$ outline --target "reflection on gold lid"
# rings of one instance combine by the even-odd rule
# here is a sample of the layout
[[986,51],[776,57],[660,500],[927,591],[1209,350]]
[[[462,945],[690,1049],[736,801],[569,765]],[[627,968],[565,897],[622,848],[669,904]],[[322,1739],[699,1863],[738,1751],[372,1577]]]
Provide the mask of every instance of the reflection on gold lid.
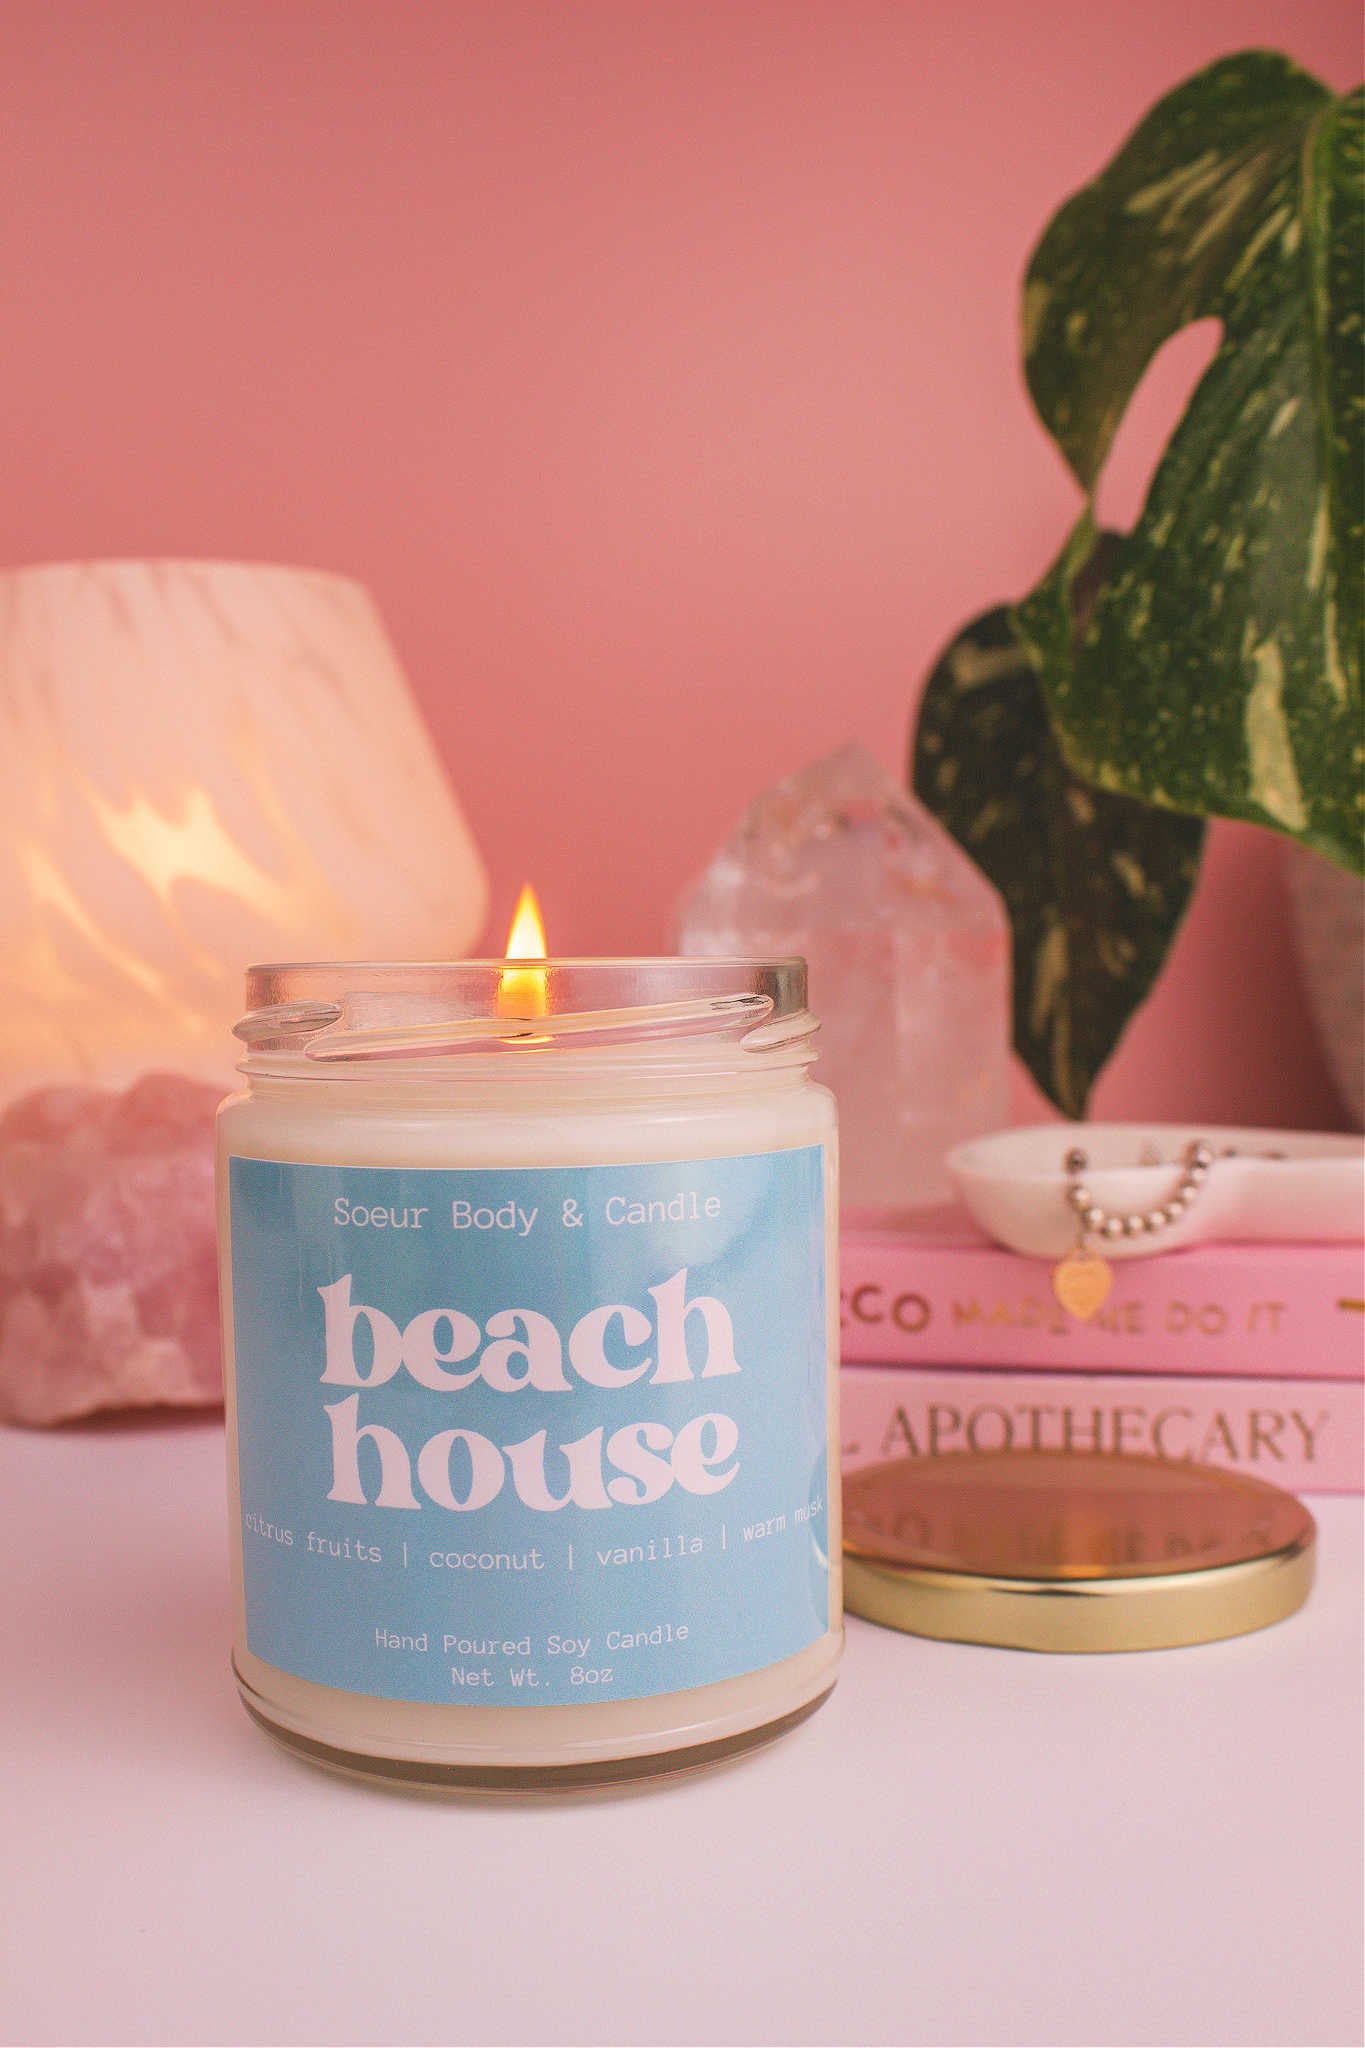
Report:
[[1312,1585],[1316,1526],[1307,1508],[1280,1488],[1221,1469],[1136,1456],[1000,1452],[895,1460],[852,1474],[844,1482],[845,1603],[849,1611],[919,1636],[1057,1652],[1136,1650],[1194,1644],[1249,1632],[1285,1618],[1303,1604]]

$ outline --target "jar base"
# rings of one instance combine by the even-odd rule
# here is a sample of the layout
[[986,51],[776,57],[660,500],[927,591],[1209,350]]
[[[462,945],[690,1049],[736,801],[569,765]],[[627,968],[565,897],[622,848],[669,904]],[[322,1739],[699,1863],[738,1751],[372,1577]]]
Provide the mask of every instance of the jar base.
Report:
[[279,1725],[260,1710],[239,1678],[239,1691],[249,1718],[284,1749],[303,1760],[335,1774],[389,1788],[422,1792],[489,1795],[567,1793],[624,1787],[709,1768],[775,1741],[810,1717],[828,1699],[835,1683],[778,1719],[715,1740],[662,1752],[560,1765],[450,1765],[406,1759],[388,1759],[336,1747]]

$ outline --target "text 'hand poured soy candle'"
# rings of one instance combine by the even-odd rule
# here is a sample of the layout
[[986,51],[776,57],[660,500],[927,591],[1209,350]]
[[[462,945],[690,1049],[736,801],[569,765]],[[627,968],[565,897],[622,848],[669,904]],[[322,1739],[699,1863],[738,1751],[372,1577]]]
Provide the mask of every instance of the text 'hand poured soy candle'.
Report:
[[769,1738],[808,1713],[831,1689],[841,1647],[836,1389],[837,1313],[832,1257],[836,1203],[833,1099],[809,1079],[812,1030],[800,961],[549,959],[532,895],[525,890],[504,961],[263,966],[249,972],[244,1087],[220,1112],[220,1196],[236,1602],[234,1662],[247,1709],[287,1746],[335,1768],[433,1786],[500,1788],[606,1783],[704,1763]]

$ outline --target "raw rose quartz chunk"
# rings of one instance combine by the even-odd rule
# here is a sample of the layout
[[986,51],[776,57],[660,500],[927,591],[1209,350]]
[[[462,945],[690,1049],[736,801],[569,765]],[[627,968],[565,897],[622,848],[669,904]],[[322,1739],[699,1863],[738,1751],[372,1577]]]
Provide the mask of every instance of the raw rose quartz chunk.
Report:
[[35,1425],[61,1422],[103,1410],[160,1405],[203,1407],[222,1400],[216,1268],[212,1132],[219,1090],[179,1075],[146,1074],[122,1095],[90,1088],[50,1087],[27,1095],[0,1114],[0,1420]]

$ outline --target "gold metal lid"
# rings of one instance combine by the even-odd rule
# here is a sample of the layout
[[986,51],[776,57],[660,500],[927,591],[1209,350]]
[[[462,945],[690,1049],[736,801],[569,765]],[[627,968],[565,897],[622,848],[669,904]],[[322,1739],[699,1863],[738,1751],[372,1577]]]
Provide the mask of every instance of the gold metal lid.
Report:
[[844,1482],[845,1604],[850,1612],[912,1633],[942,1639],[1055,1652],[1123,1651],[1189,1645],[1253,1631],[1289,1616],[1306,1600],[1313,1579],[1316,1524],[1303,1504],[1276,1486],[1221,1469],[1136,1456],[998,1452],[895,1460],[851,1474]]

